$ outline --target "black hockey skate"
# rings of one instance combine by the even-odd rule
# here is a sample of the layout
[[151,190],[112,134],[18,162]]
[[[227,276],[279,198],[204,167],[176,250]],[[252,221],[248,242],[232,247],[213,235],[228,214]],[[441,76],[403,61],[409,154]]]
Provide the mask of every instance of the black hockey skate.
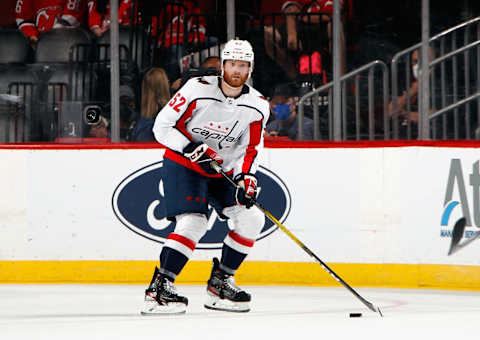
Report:
[[160,274],[158,269],[156,266],[150,285],[145,291],[145,304],[144,308],[141,312],[141,314],[146,315],[171,314],[176,314],[185,313],[188,303],[188,299],[185,297],[177,294],[174,284],[161,274]]
[[207,292],[208,298],[204,305],[206,309],[210,309],[233,312],[248,312],[250,309],[251,296],[236,285],[233,276],[226,273],[219,268],[219,260],[216,258],[213,259],[213,266],[210,278],[207,283]]

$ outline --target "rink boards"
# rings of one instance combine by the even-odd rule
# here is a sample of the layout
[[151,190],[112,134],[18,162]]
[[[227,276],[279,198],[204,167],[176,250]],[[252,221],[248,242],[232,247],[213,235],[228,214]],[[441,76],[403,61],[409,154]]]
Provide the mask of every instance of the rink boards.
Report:
[[[267,144],[261,157],[259,174],[261,190],[259,200],[300,240],[350,284],[361,286],[420,287],[462,289],[480,289],[479,244],[475,242],[451,257],[447,256],[453,224],[462,216],[467,216],[466,238],[480,227],[480,201],[479,143],[424,143],[324,144],[304,143],[293,149],[287,144]],[[112,147],[67,145],[35,146],[0,146],[0,187],[3,193],[0,208],[0,282],[89,282],[146,283],[157,260],[162,243],[174,226],[161,215],[164,200],[162,182],[162,149],[154,145],[141,144]],[[236,275],[239,283],[276,284],[339,285],[321,267],[274,225],[266,224],[247,261]],[[213,213],[209,218],[209,229],[177,282],[202,283],[208,278],[211,257],[220,255],[221,240],[229,227]]]

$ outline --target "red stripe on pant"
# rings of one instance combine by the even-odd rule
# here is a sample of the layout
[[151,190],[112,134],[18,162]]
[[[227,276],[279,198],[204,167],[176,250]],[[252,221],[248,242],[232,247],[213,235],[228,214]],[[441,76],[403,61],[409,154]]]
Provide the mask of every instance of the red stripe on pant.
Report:
[[168,236],[168,239],[171,239],[176,241],[184,245],[189,248],[193,251],[194,250],[196,245],[194,241],[190,240],[190,239],[178,234],[172,233]]
[[242,236],[238,234],[233,231],[231,231],[228,233],[229,237],[230,237],[238,243],[244,246],[251,247],[253,247],[255,240],[249,239]]

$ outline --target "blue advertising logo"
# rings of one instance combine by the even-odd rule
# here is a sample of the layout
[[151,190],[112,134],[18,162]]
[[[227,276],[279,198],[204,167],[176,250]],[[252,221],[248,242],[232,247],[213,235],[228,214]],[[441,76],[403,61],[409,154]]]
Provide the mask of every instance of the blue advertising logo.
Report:
[[455,201],[451,201],[453,202],[449,202],[444,209],[441,219],[441,226],[448,226],[449,222],[450,214],[451,216],[453,209],[461,202]]
[[[112,207],[115,214],[123,225],[139,235],[156,242],[163,243],[175,227],[175,222],[168,221],[163,215],[162,204],[166,204],[163,190],[162,171],[163,162],[158,162],[140,169],[131,174],[121,181],[115,190],[112,197]],[[284,182],[274,173],[264,167],[259,166],[256,175],[258,179],[259,187],[258,201],[281,222],[285,221],[290,211],[291,203],[290,193]],[[225,220],[221,220],[214,209],[210,207],[208,217],[208,229],[206,233],[200,240],[196,247],[198,249],[221,249],[225,236],[230,230]],[[278,227],[266,217],[264,226],[256,240],[264,238],[274,232]]]
[[[441,217],[441,227],[447,227],[455,222],[458,218],[463,217],[466,219],[466,227],[480,227],[480,161],[475,161],[472,165],[471,172],[464,176],[464,170],[462,166],[461,159],[451,159],[448,177],[446,186],[443,211]],[[441,237],[451,237],[453,232],[449,229],[440,229]],[[467,230],[463,233],[466,238],[470,238],[475,232],[471,230]],[[452,215],[454,219],[452,223],[451,219]]]

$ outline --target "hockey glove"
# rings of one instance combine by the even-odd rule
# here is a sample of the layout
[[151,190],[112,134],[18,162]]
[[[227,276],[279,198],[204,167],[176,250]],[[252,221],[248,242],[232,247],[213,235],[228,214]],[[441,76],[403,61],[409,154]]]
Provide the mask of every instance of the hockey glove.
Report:
[[216,174],[217,172],[211,168],[210,163],[213,160],[217,161],[220,165],[223,161],[219,155],[205,143],[197,142],[191,142],[183,149],[183,155],[191,161],[198,164],[203,170],[209,174]]
[[257,189],[257,181],[256,177],[252,174],[248,173],[242,173],[235,176],[234,180],[237,184],[237,188],[235,194],[235,199],[236,203],[241,205],[245,205],[247,209],[253,206],[256,201]]

